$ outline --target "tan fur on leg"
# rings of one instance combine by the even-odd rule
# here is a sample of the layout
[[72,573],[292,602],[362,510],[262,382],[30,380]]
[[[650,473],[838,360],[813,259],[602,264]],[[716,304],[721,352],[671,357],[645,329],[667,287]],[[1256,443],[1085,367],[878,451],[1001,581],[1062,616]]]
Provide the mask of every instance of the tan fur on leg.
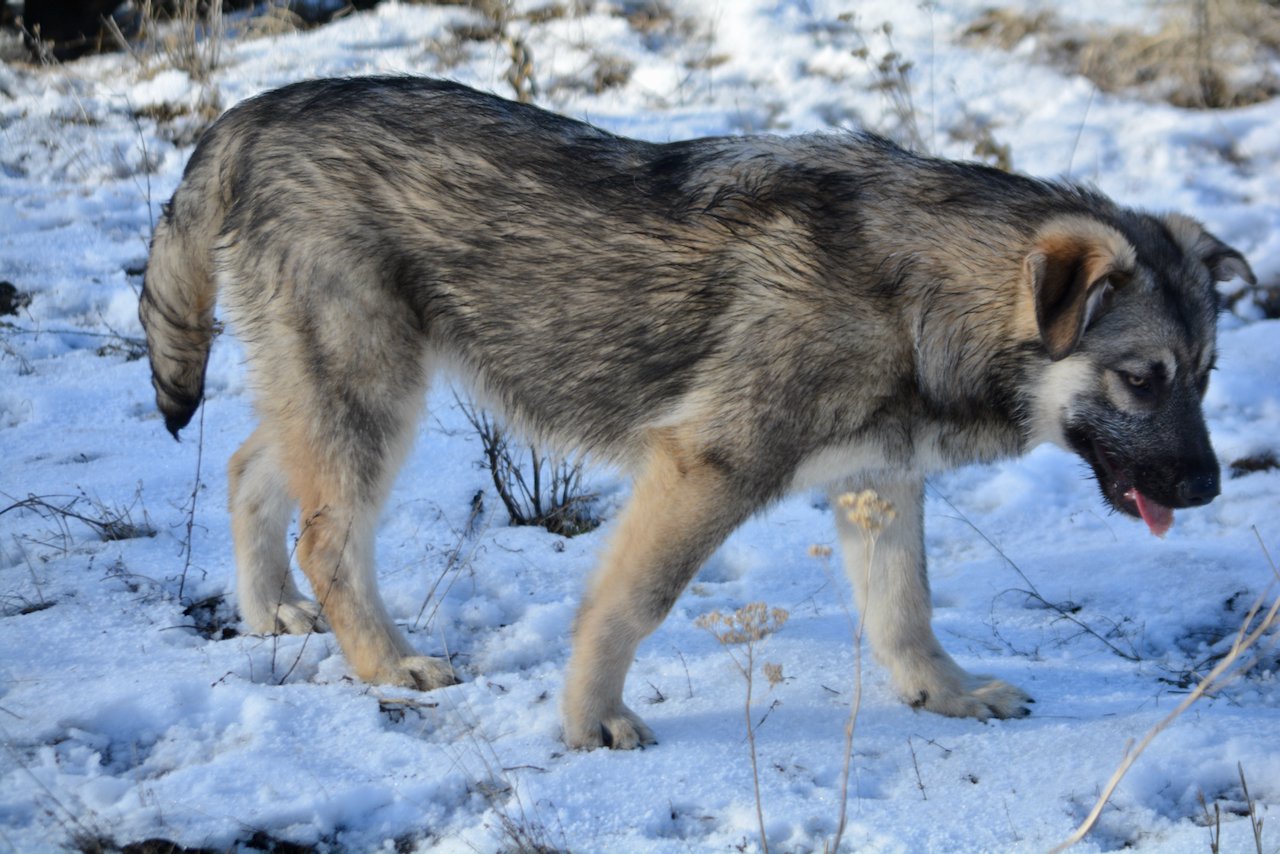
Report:
[[427,690],[458,682],[447,662],[417,655],[388,614],[377,590],[373,559],[373,518],[366,508],[356,512],[338,498],[338,490],[328,489],[316,473],[307,471],[297,557],[354,673],[363,681],[379,684],[395,684]]
[[655,742],[652,732],[621,700],[625,677],[639,643],[659,625],[701,564],[748,511],[728,487],[723,472],[683,448],[672,431],[662,431],[654,445],[647,465],[636,480],[633,495],[620,520],[607,553],[577,616],[573,652],[567,673],[563,705],[565,742],[572,748],[610,747],[627,749]]

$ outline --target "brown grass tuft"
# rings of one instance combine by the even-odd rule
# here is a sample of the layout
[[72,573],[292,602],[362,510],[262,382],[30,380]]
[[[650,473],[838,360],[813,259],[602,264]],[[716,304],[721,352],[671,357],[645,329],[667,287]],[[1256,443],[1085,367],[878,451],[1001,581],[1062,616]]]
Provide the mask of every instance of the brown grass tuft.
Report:
[[989,10],[966,30],[964,39],[975,44],[993,44],[1009,51],[1030,37],[1036,39],[1037,51],[1052,65],[1087,77],[1104,92],[1131,91],[1181,107],[1219,109],[1243,106],[1268,100],[1280,93],[1280,80],[1270,67],[1280,54],[1280,7],[1256,0],[1180,0],[1155,7],[1156,28],[1152,30],[1106,29],[1064,22],[1050,11],[1030,13],[1011,8]]

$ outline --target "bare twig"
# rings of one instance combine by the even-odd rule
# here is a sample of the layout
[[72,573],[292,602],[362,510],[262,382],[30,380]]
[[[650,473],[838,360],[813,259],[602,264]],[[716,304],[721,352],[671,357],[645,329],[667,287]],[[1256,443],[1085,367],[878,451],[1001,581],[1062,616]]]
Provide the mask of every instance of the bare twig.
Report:
[[921,792],[923,800],[928,800],[926,789],[921,776],[916,753],[910,736],[908,736],[908,743],[914,771],[916,778],[918,787]]
[[125,336],[114,331],[106,332],[100,332],[78,329],[52,328],[36,329],[30,329],[8,324],[4,324],[5,334],[40,336],[44,334],[55,335],[69,335],[109,339],[130,346],[145,347],[145,340],[139,337]]
[[1067,176],[1071,175],[1075,155],[1078,148],[1097,89],[1096,86],[1090,89],[1089,96],[1087,100],[1069,153],[1068,160],[1063,174]]
[[201,474],[203,451],[204,417],[205,408],[202,403],[200,407],[197,436],[197,447],[194,480],[187,510],[187,515],[185,523],[185,537],[183,543],[184,560],[179,581],[178,596],[180,602],[183,598],[187,574],[191,566],[193,555],[193,535],[199,491],[201,486]]
[[1134,651],[1126,652],[1083,621],[1074,616],[1071,612],[1041,595],[1029,578],[1013,560],[984,532],[979,528],[942,493],[933,490],[934,494],[946,503],[956,515],[958,519],[966,524],[986,542],[1017,574],[1027,584],[1027,589],[1017,589],[1017,591],[1033,599],[1065,620],[1077,626],[1085,633],[1097,639],[1118,656],[1130,661],[1138,662],[1143,659]]
[[[76,496],[63,495],[29,496],[20,500],[14,500],[12,496],[4,495],[13,502],[0,510],[0,515],[13,511],[29,510],[42,518],[59,526],[59,535],[64,539],[64,551],[72,537],[66,523],[66,519],[77,521],[88,527],[103,541],[116,541],[154,536],[155,532],[144,510],[142,523],[135,522],[132,517],[132,504],[126,507],[109,508],[100,499],[92,499],[82,491]],[[77,509],[83,503],[90,504],[94,513],[82,512]],[[133,502],[140,500],[141,485]]]
[[[441,603],[461,574],[462,568],[470,564],[479,546],[479,539],[473,539],[471,546],[465,557],[461,553],[466,538],[473,538],[477,531],[476,523],[483,517],[483,500],[478,500],[482,493],[477,493],[477,497],[473,498],[469,517],[453,549],[449,552],[445,565],[428,590],[413,625],[415,629],[422,625],[430,625],[439,609]],[[446,577],[450,580],[438,597],[435,594]],[[423,624],[423,618],[428,606],[434,602],[434,606]]]
[[686,683],[687,699],[693,699],[693,694],[691,678],[687,664],[682,653],[679,649],[673,647],[673,648],[682,664],[686,678]]

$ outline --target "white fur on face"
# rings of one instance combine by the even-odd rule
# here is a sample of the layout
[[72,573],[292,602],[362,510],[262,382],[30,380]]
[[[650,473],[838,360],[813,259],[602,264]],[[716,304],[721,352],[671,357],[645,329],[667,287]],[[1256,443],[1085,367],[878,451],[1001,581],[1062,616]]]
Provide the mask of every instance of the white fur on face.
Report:
[[1048,365],[1038,387],[1038,392],[1034,399],[1029,442],[1029,448],[1047,442],[1069,450],[1064,431],[1064,426],[1070,414],[1074,401],[1092,385],[1091,366],[1088,360],[1080,356],[1072,356]]

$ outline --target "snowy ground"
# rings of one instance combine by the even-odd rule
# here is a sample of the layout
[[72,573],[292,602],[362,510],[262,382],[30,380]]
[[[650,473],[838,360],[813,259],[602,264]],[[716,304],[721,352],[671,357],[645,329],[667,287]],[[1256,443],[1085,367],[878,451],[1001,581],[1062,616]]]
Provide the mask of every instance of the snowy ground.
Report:
[[[557,706],[573,608],[608,528],[570,540],[508,525],[480,464],[480,445],[442,386],[378,532],[381,584],[391,610],[426,654],[450,654],[466,682],[428,695],[354,682],[330,635],[263,637],[240,633],[229,594],[233,578],[223,465],[252,425],[239,348],[229,335],[214,348],[201,435],[175,445],[155,414],[134,311],[151,225],[191,151],[196,106],[214,90],[222,106],[300,77],[381,72],[437,73],[507,95],[508,49],[492,41],[460,42],[449,33],[482,20],[466,8],[386,4],[314,31],[228,42],[208,90],[158,61],[108,55],[48,69],[0,65],[0,276],[33,299],[0,326],[0,651],[0,846],[23,852],[165,839],[220,850],[295,842],[325,850],[486,851],[544,846],[575,851],[759,850],[743,715],[744,684],[722,647],[693,619],[759,599],[790,611],[790,622],[762,648],[786,680],[756,697],[761,799],[773,851],[820,851],[833,835],[839,808],[842,731],[854,683],[845,583],[807,549],[834,541],[830,520],[813,496],[798,495],[746,525],[717,553],[635,661],[626,693],[661,741],[648,751],[568,753],[558,739]],[[1280,555],[1280,471],[1226,479],[1220,500],[1184,514],[1164,541],[1106,511],[1079,461],[1044,447],[1018,462],[959,470],[931,484],[928,536],[938,633],[963,666],[1018,682],[1038,699],[1031,719],[986,724],[915,713],[895,700],[882,670],[869,665],[856,735],[845,851],[1042,851],[1070,834],[1134,739],[1174,707],[1272,576],[1253,529]],[[863,124],[901,133],[901,109],[874,87],[870,63],[890,48],[878,25],[891,21],[893,47],[910,60],[911,103],[923,141],[945,156],[973,157],[972,127],[988,127],[1022,172],[1087,180],[1132,205],[1187,211],[1247,254],[1264,282],[1280,276],[1280,103],[1202,113],[1102,92],[1039,63],[1034,37],[1009,52],[963,45],[957,36],[990,0],[946,0],[930,4],[686,0],[671,20],[619,15],[655,4],[604,2],[554,20],[510,24],[532,51],[540,104],[654,141],[717,133],[810,131]],[[1264,667],[1183,715],[1141,758],[1080,850],[1208,851],[1200,797],[1223,808],[1221,851],[1254,850],[1237,763],[1265,820],[1264,850],[1280,850],[1280,692],[1273,648]],[[1223,463],[1280,450],[1280,322],[1255,320],[1247,306],[1222,320],[1220,364],[1205,405]],[[47,505],[154,529],[154,535],[112,539]],[[1081,3],[1080,19],[1140,23],[1133,4]],[[628,488],[612,472],[590,474],[607,515]],[[623,84],[594,91],[602,69],[630,69]],[[473,495],[485,489],[483,515],[471,518]],[[33,495],[46,506],[10,507]],[[855,25],[837,18],[856,4]]]

